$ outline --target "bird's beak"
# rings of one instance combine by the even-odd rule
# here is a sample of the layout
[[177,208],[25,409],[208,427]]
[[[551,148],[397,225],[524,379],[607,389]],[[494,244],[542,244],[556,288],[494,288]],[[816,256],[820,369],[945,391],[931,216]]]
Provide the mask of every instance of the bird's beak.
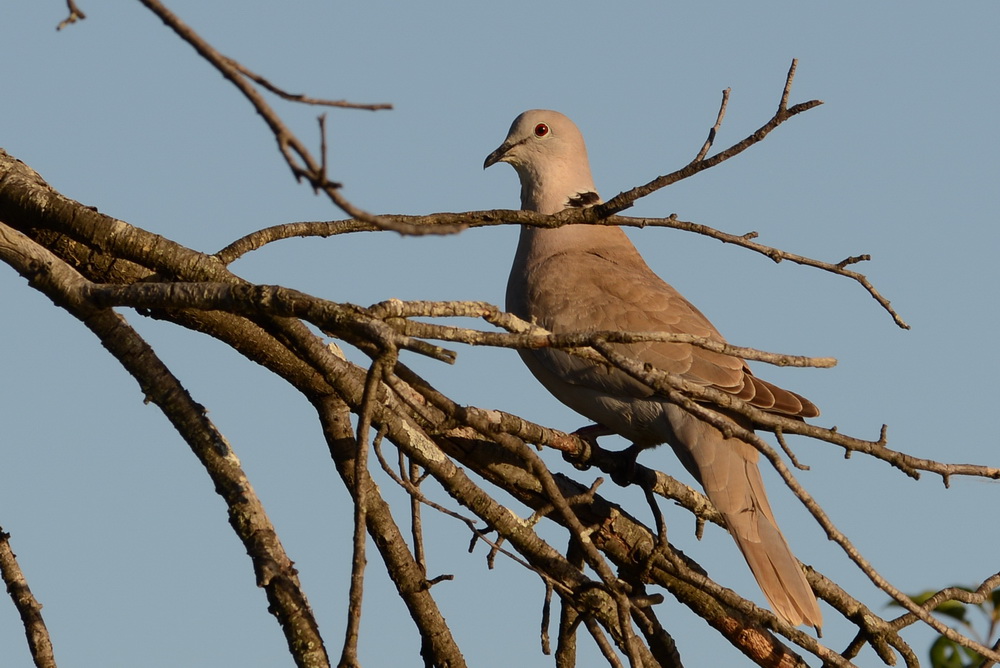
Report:
[[503,144],[485,158],[484,169],[503,160],[508,150],[512,147],[511,143],[505,141]]

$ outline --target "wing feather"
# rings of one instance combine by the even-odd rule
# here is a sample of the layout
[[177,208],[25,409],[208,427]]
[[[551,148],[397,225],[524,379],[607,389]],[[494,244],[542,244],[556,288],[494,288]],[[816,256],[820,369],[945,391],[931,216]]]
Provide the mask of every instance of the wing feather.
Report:
[[[597,251],[556,253],[533,267],[526,287],[529,307],[520,315],[553,332],[608,331],[687,333],[722,342],[726,340],[703,314],[671,286],[658,277],[636,254],[623,254],[612,248]],[[664,371],[677,374],[692,382],[727,392],[764,410],[796,417],[815,417],[820,411],[807,399],[755,377],[743,359],[682,343],[647,342],[632,344],[615,344],[623,353]],[[606,368],[557,350],[541,349],[531,353],[544,368],[569,383],[621,397],[648,398],[652,393],[650,389],[621,371]],[[573,268],[574,280],[568,281],[557,274],[569,262]]]

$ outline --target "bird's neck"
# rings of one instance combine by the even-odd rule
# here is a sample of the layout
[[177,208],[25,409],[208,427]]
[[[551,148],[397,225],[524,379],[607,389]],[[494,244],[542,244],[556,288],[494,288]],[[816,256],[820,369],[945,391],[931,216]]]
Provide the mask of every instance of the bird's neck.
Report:
[[[537,165],[520,163],[514,165],[518,172],[521,185],[521,209],[547,214],[554,214],[574,205],[580,195],[593,193],[596,197],[596,190],[588,167],[585,161],[581,164],[577,162],[572,163],[560,162],[545,165],[545,169],[539,169]],[[594,204],[589,199],[585,204]]]

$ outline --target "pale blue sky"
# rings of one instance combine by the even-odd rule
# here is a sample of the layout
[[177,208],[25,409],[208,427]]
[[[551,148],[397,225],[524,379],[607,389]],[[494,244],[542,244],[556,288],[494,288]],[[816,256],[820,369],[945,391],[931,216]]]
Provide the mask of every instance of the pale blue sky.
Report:
[[[825,100],[734,161],[658,193],[634,208],[635,215],[678,216],[735,233],[757,230],[762,242],[828,261],[870,252],[873,261],[859,266],[914,327],[902,332],[855,283],[676,231],[648,229],[630,233],[652,267],[702,309],[732,342],[774,351],[838,357],[835,370],[756,369],[758,374],[809,396],[824,412],[816,422],[871,439],[888,422],[891,447],[932,459],[997,465],[997,264],[998,90],[1000,5],[994,2],[936,3],[572,3],[210,2],[175,0],[167,5],[221,50],[294,93],[396,105],[387,112],[328,111],[331,173],[354,203],[373,212],[417,213],[517,207],[517,176],[505,165],[482,172],[482,159],[501,142],[513,117],[528,107],[553,107],[573,117],[587,138],[596,181],[606,197],[683,165],[696,153],[715,117],[722,88],[733,89],[717,148],[741,139],[771,117],[791,58],[801,59],[791,101]],[[211,485],[186,446],[88,331],[2,267],[0,297],[6,314],[0,343],[0,517],[45,615],[62,666],[291,666],[277,626]],[[138,3],[80,0],[88,19],[57,34],[64,3],[12,0],[0,6],[0,144],[69,197],[199,250],[213,252],[249,231],[281,222],[344,217],[291,178],[263,124],[234,89]],[[309,406],[279,381],[212,340],[127,313],[232,442],[298,567],[332,655],[339,654],[346,604],[351,512]],[[904,591],[977,582],[1000,569],[995,516],[1000,485],[957,478],[949,491],[930,475],[916,482],[882,464],[799,439],[794,447],[811,470],[797,476],[874,565]],[[334,300],[367,304],[388,298],[501,300],[517,230],[507,227],[469,231],[457,237],[409,239],[386,233],[281,242],[250,255],[232,267],[249,280],[286,285]],[[428,513],[430,571],[457,575],[433,590],[473,666],[552,665],[538,650],[540,582],[509,561],[487,571],[483,552],[467,555],[468,534],[453,521]],[[536,384],[510,352],[460,348],[456,367],[409,359],[430,380],[459,401],[509,410],[554,427],[572,429],[583,423]],[[372,552],[361,646],[365,666],[418,665],[418,639]],[[771,497],[796,553],[880,612],[885,601],[771,476]],[[686,514],[666,507],[671,539],[726,585],[760,602],[762,598],[731,540],[713,527],[699,544]],[[661,617],[677,638],[687,665],[743,665],[745,660],[681,607],[667,602]],[[2,666],[29,666],[29,655],[12,604],[0,599]],[[305,141],[316,139],[315,109],[275,103]],[[841,650],[854,634],[827,609],[826,641]],[[670,451],[645,453],[644,463],[684,477]],[[643,513],[637,494],[608,485],[602,491]],[[922,655],[930,635],[908,636]]]

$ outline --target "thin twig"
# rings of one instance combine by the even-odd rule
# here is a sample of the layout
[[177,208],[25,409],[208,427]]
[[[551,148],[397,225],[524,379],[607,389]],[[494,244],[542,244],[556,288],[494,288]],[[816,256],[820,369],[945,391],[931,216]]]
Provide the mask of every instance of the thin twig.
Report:
[[608,330],[595,332],[543,333],[537,328],[529,332],[514,334],[491,332],[407,320],[403,322],[398,321],[389,323],[407,337],[461,342],[467,344],[522,349],[557,348],[566,349],[590,346],[593,341],[626,344],[654,342],[685,344],[724,354],[783,367],[833,368],[838,360],[830,357],[813,357],[772,353],[751,348],[736,346],[716,340],[691,334],[666,332],[639,332]]
[[655,498],[653,488],[648,486],[643,486],[643,490],[647,503],[650,508],[654,518],[654,522],[657,529],[658,543],[661,547],[667,544],[667,528],[661,511]]
[[322,192],[339,208],[349,216],[364,221],[378,228],[411,235],[434,234],[452,234],[464,229],[464,225],[421,228],[391,220],[384,220],[354,205],[340,193],[341,183],[328,180],[320,162],[315,159],[304,143],[299,140],[253,85],[242,69],[234,65],[235,61],[219,52],[158,0],[139,0],[155,14],[183,40],[189,44],[239,90],[264,120],[274,136],[280,151],[296,179],[305,180],[316,190]]
[[[369,313],[374,317],[388,322],[407,336],[460,342],[472,345],[523,348],[570,348],[585,347],[598,340],[614,343],[632,343],[657,342],[689,344],[719,353],[780,366],[830,368],[836,365],[837,359],[829,357],[812,357],[772,353],[730,344],[717,340],[685,333],[612,331],[559,333],[554,334],[500,310],[489,302],[466,301],[404,301],[392,299],[370,306]],[[480,318],[521,336],[419,322],[397,320],[401,318],[424,317],[461,317]]]
[[780,446],[785,454],[796,468],[803,471],[809,471],[810,467],[799,462],[793,450],[790,448],[785,439],[781,428],[777,427],[774,431],[775,436],[778,441]]
[[713,238],[723,242],[739,246],[766,256],[777,263],[786,260],[793,263],[818,269],[849,278],[860,284],[889,314],[900,329],[910,329],[910,327],[893,308],[890,301],[881,294],[863,274],[845,268],[849,265],[858,262],[870,260],[872,256],[864,254],[835,263],[817,260],[754,242],[757,233],[737,235],[724,232],[699,224],[672,218],[663,219],[615,217],[608,220],[609,223],[639,227],[666,227],[685,230]]
[[352,563],[344,644],[339,665],[343,667],[360,666],[357,652],[363,600],[364,576],[366,563],[365,552],[367,534],[366,525],[366,515],[367,507],[366,492],[369,481],[369,473],[367,469],[368,451],[368,437],[371,426],[374,406],[377,401],[384,368],[395,364],[395,351],[388,351],[374,361],[369,370],[364,389],[357,433],[357,450],[354,463],[354,526]]
[[553,589],[551,584],[545,582],[545,593],[543,601],[542,612],[540,623],[540,636],[542,653],[547,656],[551,655],[551,648],[549,630],[551,615],[551,609]]
[[334,107],[374,111],[381,110],[393,110],[393,104],[383,103],[367,104],[350,102],[345,100],[330,100],[310,97],[303,94],[294,94],[286,92],[262,76],[257,74],[236,60],[226,57],[227,63],[245,76],[260,85],[267,90],[286,100],[304,104]]
[[792,85],[797,67],[798,58],[793,58],[788,72],[776,115],[780,116],[787,113],[787,107]]
[[698,162],[704,159],[713,144],[718,131],[720,129],[726,110],[731,90],[731,88],[725,88],[722,94],[722,100],[715,124],[710,130],[707,139],[697,155],[692,162]]
[[323,180],[326,180],[328,172],[327,167],[327,149],[326,118],[326,113],[319,115],[317,119],[320,133],[320,151],[321,165],[320,167]]
[[787,108],[787,97],[791,88],[796,63],[794,59],[786,80],[779,108],[771,119],[748,137],[711,157],[693,161],[679,170],[657,178],[646,184],[621,193],[608,201],[582,211],[590,211],[595,219],[608,217],[630,207],[637,200],[665,187],[719,164],[741,153],[751,146],[763,140],[768,134],[790,118],[822,104],[821,100],[813,100]]
[[[497,541],[491,540],[484,530],[477,528],[476,521],[441,505],[426,497],[416,485],[406,478],[402,477],[391,469],[382,457],[378,457],[382,468],[392,480],[409,494],[411,498],[445,515],[453,518],[465,524],[473,535],[473,543],[481,541],[490,546],[492,553],[502,554],[515,562],[539,575],[542,579],[554,585],[559,584],[549,579],[543,570],[537,568],[517,555],[505,549],[500,545],[502,538]],[[392,373],[386,373],[382,378],[400,397],[408,394],[403,387],[406,383]]]
[[69,15],[57,25],[56,30],[59,31],[68,26],[77,22],[77,21],[86,19],[86,15],[76,4],[74,0],[67,0]]
[[[426,574],[427,568],[422,527],[422,504],[418,498],[411,495],[410,503],[411,521],[411,536],[415,559]],[[419,489],[420,481],[419,466],[413,462],[406,459],[404,455],[400,452],[401,465],[408,468],[406,479],[413,487]]]
[[[996,573],[983,581],[975,590],[971,591],[957,587],[950,587],[940,590],[926,599],[920,604],[925,610],[933,611],[942,604],[948,601],[958,601],[968,604],[979,605],[988,599],[994,590],[1000,587],[1000,573]],[[912,613],[907,613],[890,622],[891,626],[895,629],[901,629],[910,625],[919,618]]]

